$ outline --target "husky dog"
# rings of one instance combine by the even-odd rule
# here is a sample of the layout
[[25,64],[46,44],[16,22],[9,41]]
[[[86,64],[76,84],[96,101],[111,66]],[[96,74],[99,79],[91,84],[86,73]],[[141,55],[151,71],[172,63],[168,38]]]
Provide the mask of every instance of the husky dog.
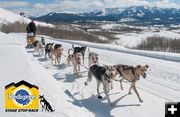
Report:
[[58,63],[59,65],[61,57],[63,53],[63,50],[65,49],[63,49],[61,44],[55,44],[51,51],[51,62],[52,64],[54,59],[56,65]]
[[47,101],[44,97],[44,95],[40,96],[42,95],[39,96],[41,107],[42,105],[42,112],[44,108],[46,110],[44,111],[54,112],[56,110],[53,110],[50,104],[49,105],[49,101],[48,103]]
[[43,55],[44,53],[44,47],[41,41],[39,41],[36,46],[36,50],[38,51],[39,55]]
[[139,102],[143,103],[142,102],[144,101],[140,98],[138,91],[137,91],[135,83],[140,79],[140,76],[143,76],[143,78],[146,78],[146,72],[149,66],[148,65],[140,66],[142,65],[137,65],[136,67],[125,65],[114,65],[115,70],[116,69],[113,74],[114,74],[114,79],[119,73],[120,77],[123,77],[120,80],[120,86],[122,91],[123,89],[122,82],[124,79],[132,83],[131,84],[129,91],[129,94],[131,94],[131,89],[133,89],[137,96],[139,100]]
[[43,55],[43,51],[44,47],[41,41],[37,40],[33,43],[34,49],[34,51],[39,53],[39,55]]
[[53,48],[54,43],[48,43],[47,45],[46,43],[45,50],[45,58],[48,58],[46,57],[48,53],[48,57],[51,58],[51,52]]
[[99,54],[98,56],[98,54],[94,52],[90,52],[90,49],[88,47],[89,53],[89,58],[88,56],[89,64],[89,68],[90,66],[90,65],[95,64],[99,64],[98,59]]
[[103,67],[96,64],[92,65],[89,69],[88,74],[88,78],[86,82],[85,83],[86,87],[88,84],[88,82],[92,81],[92,76],[94,76],[97,82],[97,88],[98,98],[102,98],[102,96],[101,96],[99,91],[100,83],[104,84],[103,85],[104,92],[108,101],[109,105],[112,106],[112,104],[108,95],[109,89],[108,90],[109,84],[110,83],[111,83],[113,79],[113,75],[108,69],[109,65],[108,67]]
[[74,49],[74,54],[77,53],[81,53],[82,55],[83,65],[84,63],[85,52],[87,47],[87,46],[78,47],[74,47],[74,45],[72,45],[73,51]]
[[78,71],[80,71],[81,57],[81,53],[76,53],[70,54],[71,49],[68,50],[68,53],[67,62],[69,66],[71,61],[72,62],[74,69],[73,67],[74,74],[76,74],[79,78],[79,74]]

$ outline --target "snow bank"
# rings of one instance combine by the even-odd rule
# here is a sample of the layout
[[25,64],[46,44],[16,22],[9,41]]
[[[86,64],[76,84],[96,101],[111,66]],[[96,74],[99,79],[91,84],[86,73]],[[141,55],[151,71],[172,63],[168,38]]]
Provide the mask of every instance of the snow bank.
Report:
[[72,44],[83,45],[90,47],[106,50],[120,52],[124,53],[137,55],[149,57],[154,58],[166,60],[178,62],[180,62],[180,54],[166,52],[162,52],[148,51],[134,50],[125,48],[121,46],[116,45],[104,44],[95,44],[90,42],[80,41],[75,41],[67,40],[57,39],[49,38],[55,40],[59,40],[59,41],[68,43]]

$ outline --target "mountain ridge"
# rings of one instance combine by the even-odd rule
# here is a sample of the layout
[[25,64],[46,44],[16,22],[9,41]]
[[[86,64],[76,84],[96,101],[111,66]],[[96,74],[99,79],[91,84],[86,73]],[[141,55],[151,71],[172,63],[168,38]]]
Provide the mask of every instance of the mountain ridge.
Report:
[[34,18],[34,19],[42,21],[51,22],[62,22],[60,21],[67,22],[86,22],[105,21],[111,21],[123,23],[121,22],[123,21],[121,20],[127,18],[134,19],[136,20],[128,21],[130,20],[125,21],[122,22],[124,23],[130,22],[133,24],[161,25],[164,24],[168,25],[171,24],[180,24],[180,9],[170,8],[161,8],[154,6],[151,7],[147,6],[131,6],[133,7],[123,8],[107,8],[105,9],[88,12],[80,13],[59,13],[53,12],[49,13],[49,14]]

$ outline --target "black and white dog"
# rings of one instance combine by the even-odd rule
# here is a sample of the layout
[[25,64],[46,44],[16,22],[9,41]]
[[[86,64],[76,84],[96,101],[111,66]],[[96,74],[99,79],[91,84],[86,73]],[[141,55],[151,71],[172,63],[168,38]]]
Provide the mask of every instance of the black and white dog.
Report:
[[97,88],[98,98],[102,98],[102,96],[101,96],[99,91],[100,83],[104,84],[103,85],[104,92],[108,101],[109,105],[112,106],[112,104],[108,95],[109,89],[109,85],[112,81],[113,79],[113,75],[109,69],[107,68],[110,66],[103,67],[96,64],[92,65],[89,69],[88,74],[88,78],[86,82],[85,83],[86,87],[88,84],[88,82],[92,81],[92,77],[93,75],[96,79],[97,83]]
[[39,96],[41,107],[42,105],[42,112],[44,108],[46,110],[44,111],[53,112],[56,110],[53,110],[50,104],[48,103],[50,102],[46,102],[48,101],[44,98],[43,94],[41,97],[41,95]]
[[74,47],[74,45],[72,45],[73,51],[74,49],[74,54],[79,53],[83,54],[82,55],[83,63],[84,64],[85,51],[86,51],[87,46],[78,47]]

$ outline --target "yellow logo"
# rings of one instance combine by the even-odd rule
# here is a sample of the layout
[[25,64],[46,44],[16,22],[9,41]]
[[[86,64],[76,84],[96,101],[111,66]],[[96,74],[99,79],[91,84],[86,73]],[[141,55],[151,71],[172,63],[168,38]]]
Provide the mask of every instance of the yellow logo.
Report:
[[39,89],[38,87],[27,82],[23,80],[17,83],[14,83],[14,82],[6,86],[5,87],[5,106],[6,112],[27,112],[25,111],[32,112],[36,112],[38,111],[39,103]]

